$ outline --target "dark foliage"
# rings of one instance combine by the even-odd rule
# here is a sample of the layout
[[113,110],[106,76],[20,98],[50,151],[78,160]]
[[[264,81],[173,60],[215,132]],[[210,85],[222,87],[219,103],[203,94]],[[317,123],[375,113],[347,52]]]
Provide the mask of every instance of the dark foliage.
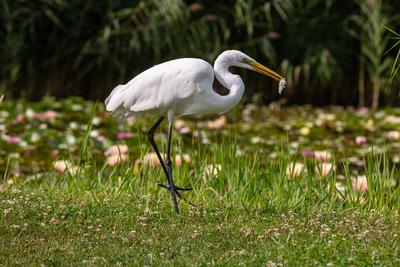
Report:
[[[136,74],[157,63],[177,57],[201,57],[211,61],[223,50],[235,48],[243,50],[256,59],[273,67],[287,77],[291,85],[286,95],[292,103],[333,104],[359,104],[359,69],[362,61],[361,50],[363,39],[349,33],[363,31],[353,18],[357,17],[363,20],[360,1],[276,0],[264,1],[252,0],[206,1],[156,0],[139,1],[113,0],[92,1],[72,0],[0,0],[0,92],[5,91],[9,96],[39,99],[46,95],[61,97],[79,95],[94,99],[102,99],[118,83],[126,82]],[[277,98],[277,93],[265,89],[273,84],[269,81],[249,72],[241,72],[251,93],[261,92],[263,101],[270,101]],[[378,13],[387,19],[388,26],[396,30],[396,15],[400,10],[393,7],[400,5],[399,0],[368,0],[372,9],[380,1],[383,7]],[[367,71],[365,100],[368,105],[374,83],[369,81]],[[386,94],[383,102],[395,104],[397,93]],[[392,51],[383,57],[393,60],[397,51]],[[394,90],[398,90],[398,80],[393,79]],[[390,73],[380,73],[383,82]],[[378,34],[365,28],[367,34]]]

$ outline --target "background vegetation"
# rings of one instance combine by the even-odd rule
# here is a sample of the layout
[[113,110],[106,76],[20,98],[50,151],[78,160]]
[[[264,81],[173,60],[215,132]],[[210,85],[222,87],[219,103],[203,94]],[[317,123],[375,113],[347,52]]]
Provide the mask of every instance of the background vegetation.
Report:
[[[22,265],[97,265],[196,266],[212,265],[285,266],[397,266],[400,261],[399,213],[400,209],[400,109],[396,107],[375,109],[337,105],[377,106],[398,104],[400,56],[399,0],[269,0],[188,1],[176,0],[69,0],[0,0],[0,262],[7,266]],[[177,217],[172,208],[170,193],[155,184],[157,180],[166,181],[146,135],[154,119],[118,121],[105,111],[102,101],[117,83],[123,83],[150,66],[175,57],[201,57],[211,62],[224,49],[240,49],[285,75],[290,85],[281,101],[264,104],[279,98],[273,81],[247,71],[240,72],[245,80],[249,99],[227,114],[216,117],[183,118],[175,120],[173,145],[174,177],[177,185],[194,187],[184,195],[199,207],[180,201],[181,215]],[[164,148],[167,140],[165,123],[154,136],[158,145]],[[308,105],[282,105],[286,103],[295,104],[333,105],[321,108]]]
[[[394,35],[383,26],[396,30],[399,26],[400,0],[339,1],[297,0],[271,0],[267,1],[251,0],[208,1],[156,0],[137,1],[117,0],[88,1],[42,0],[38,1],[18,0],[0,0],[0,92],[6,92],[9,97],[24,97],[32,100],[41,99],[45,94],[60,97],[78,95],[94,99],[103,99],[116,83],[125,82],[139,72],[156,63],[177,57],[202,57],[212,62],[222,50],[234,48],[243,50],[259,60],[277,69],[285,75],[290,83],[286,96],[293,103],[363,105],[396,104],[400,81],[394,77],[392,91],[385,90],[396,53],[395,49],[385,53],[395,42],[387,37]],[[277,98],[275,90],[264,90],[271,82],[256,75],[244,73],[248,90],[263,93],[257,95],[259,100],[269,101]]]

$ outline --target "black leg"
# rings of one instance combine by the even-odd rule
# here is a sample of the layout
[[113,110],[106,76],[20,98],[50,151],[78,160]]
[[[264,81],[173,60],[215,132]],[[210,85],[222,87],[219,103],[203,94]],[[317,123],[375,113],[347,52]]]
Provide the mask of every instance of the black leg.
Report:
[[171,191],[172,198],[174,205],[176,213],[179,214],[179,209],[176,198],[177,194],[180,195],[175,189],[176,189],[173,179],[172,165],[171,156],[170,158],[172,134],[172,129],[173,123],[171,122],[169,123],[168,134],[167,152],[166,159],[166,164],[168,176],[168,181],[170,186],[172,190]]
[[[172,183],[172,184],[177,190],[188,191],[192,190],[192,188],[184,188],[176,186],[175,185],[173,181],[173,174],[172,167],[171,152],[172,134],[173,128],[173,124],[172,121],[169,125],[168,134],[167,153],[166,160],[166,164],[167,170],[171,178],[170,179]],[[183,197],[181,196],[178,191],[178,195],[181,199]]]
[[164,117],[160,117],[157,121],[148,132],[148,138],[154,150],[165,173],[168,179],[168,172],[163,160],[156,144],[154,140],[154,133],[155,131],[164,119]]
[[[186,191],[192,190],[192,188],[184,188],[178,187],[174,184],[173,177],[172,165],[171,154],[172,133],[173,129],[173,124],[174,123],[170,122],[168,132],[167,154],[166,157],[166,165],[169,176],[170,186],[171,190],[175,191],[176,195],[173,195],[174,206],[176,202],[176,196],[177,196],[186,202],[195,207],[197,206],[192,203],[187,201],[179,191],[181,190]],[[175,207],[176,212],[179,213],[179,210],[177,204]],[[165,188],[165,186],[161,185],[161,186]]]
[[[164,117],[160,117],[150,130],[149,129],[148,136],[149,140],[153,147],[166,176],[169,185],[165,185],[159,182],[158,181],[158,185],[170,191],[176,213],[179,214],[179,209],[177,201],[177,196],[187,202],[185,198],[180,194],[178,190],[193,190],[190,188],[183,188],[175,186],[173,181],[172,162],[170,155],[171,154],[172,132],[172,126],[173,126],[172,122],[169,124],[167,149],[166,164],[164,162],[157,146],[154,139],[154,133],[155,131],[164,119]],[[188,202],[191,206],[197,206],[189,202]]]
[[[161,183],[157,183],[161,186],[167,189],[171,192],[173,202],[176,213],[179,214],[179,208],[178,206],[176,196],[177,198],[177,192],[175,188],[174,184],[172,180],[172,165],[171,160],[168,152],[167,161],[169,160],[168,169],[166,166],[162,158],[154,139],[154,133],[155,131],[164,119],[164,117],[160,117],[150,130],[149,129],[148,136],[149,140],[153,147],[166,176],[168,182],[168,186],[162,185]],[[170,151],[171,135],[171,131],[172,123],[170,124],[169,133],[169,137],[167,151],[171,152]]]

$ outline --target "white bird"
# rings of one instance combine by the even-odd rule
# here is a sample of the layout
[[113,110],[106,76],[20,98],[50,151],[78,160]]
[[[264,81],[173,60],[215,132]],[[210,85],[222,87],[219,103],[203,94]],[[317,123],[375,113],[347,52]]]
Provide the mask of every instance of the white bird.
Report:
[[[220,54],[215,61],[214,68],[206,61],[196,58],[182,58],[169,61],[154,66],[146,70],[135,77],[126,84],[116,86],[105,101],[106,109],[114,115],[123,118],[131,116],[139,117],[145,114],[151,114],[160,117],[148,132],[148,137],[155,151],[167,178],[168,185],[158,184],[171,192],[172,198],[176,213],[180,213],[177,201],[177,197],[184,199],[179,190],[192,190],[188,188],[182,188],[175,186],[172,173],[172,164],[170,153],[172,130],[174,118],[181,116],[218,113],[219,114],[227,112],[239,103],[244,92],[244,84],[240,76],[230,72],[228,67],[241,67],[256,71],[278,81],[279,81],[279,94],[286,86],[286,82],[282,76],[262,65],[242,52],[235,50],[227,50]],[[154,132],[166,116],[169,124],[167,150],[165,164],[154,140]],[[214,76],[220,84],[229,90],[228,95],[221,95],[214,91],[213,86]]]

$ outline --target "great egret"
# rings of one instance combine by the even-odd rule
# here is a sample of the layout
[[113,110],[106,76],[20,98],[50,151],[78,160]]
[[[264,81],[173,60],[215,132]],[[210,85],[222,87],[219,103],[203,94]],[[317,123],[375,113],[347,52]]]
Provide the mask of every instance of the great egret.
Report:
[[[183,188],[175,186],[173,179],[172,164],[170,153],[173,122],[175,118],[179,116],[218,113],[225,113],[239,103],[244,92],[244,84],[239,75],[232,74],[229,70],[230,66],[241,67],[256,71],[278,81],[279,81],[279,94],[286,86],[286,82],[282,76],[262,65],[242,52],[235,50],[228,50],[220,54],[215,61],[214,68],[207,62],[201,59],[193,58],[182,58],[169,61],[152,67],[136,76],[126,84],[116,86],[105,101],[106,109],[114,115],[123,118],[131,116],[139,117],[145,114],[152,114],[160,117],[148,132],[148,138],[156,153],[167,179],[168,185],[157,183],[171,192],[172,198],[176,213],[180,213],[177,201],[177,197],[184,199],[179,190],[191,190],[191,188]],[[166,116],[169,124],[167,150],[165,164],[154,140],[154,132]],[[230,90],[228,95],[220,95],[213,90],[214,76],[220,84]]]

